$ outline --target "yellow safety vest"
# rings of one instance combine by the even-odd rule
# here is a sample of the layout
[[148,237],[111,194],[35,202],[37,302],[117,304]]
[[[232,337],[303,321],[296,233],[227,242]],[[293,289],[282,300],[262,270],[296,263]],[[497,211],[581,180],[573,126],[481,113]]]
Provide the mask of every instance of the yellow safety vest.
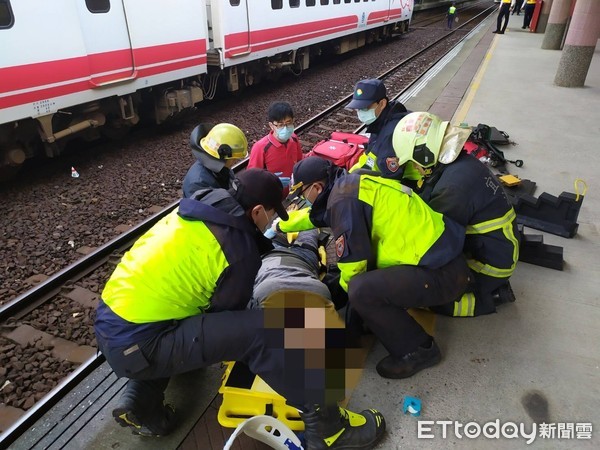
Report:
[[122,318],[133,323],[147,323],[168,320],[178,320],[199,314],[208,308],[218,280],[229,264],[219,242],[203,222],[187,220],[180,217],[175,210],[159,222],[140,238],[124,256],[107,283],[101,297],[112,311]]
[[[397,181],[377,176],[361,175],[358,195],[358,199],[372,206],[372,218],[371,244],[374,248],[376,259],[375,264],[377,268],[383,268],[400,265],[417,265],[432,246],[444,232],[445,227],[442,215],[430,209],[422,199]],[[367,270],[367,260],[352,262],[338,263],[341,273],[340,285],[347,291],[350,278]]]

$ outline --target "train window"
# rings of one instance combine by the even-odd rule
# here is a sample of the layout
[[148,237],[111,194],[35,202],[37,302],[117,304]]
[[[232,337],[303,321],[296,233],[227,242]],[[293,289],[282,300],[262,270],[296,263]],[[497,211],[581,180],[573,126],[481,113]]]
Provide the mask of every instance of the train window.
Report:
[[282,9],[283,7],[283,0],[271,0],[271,3],[272,9]]
[[340,4],[341,0],[333,0],[333,4]]
[[311,7],[316,5],[316,0],[306,0],[306,5],[307,7]]
[[8,28],[12,27],[13,23],[15,22],[15,18],[12,14],[12,10],[10,6],[10,0],[0,0],[0,28]]
[[292,8],[298,8],[300,5],[300,0],[289,0],[289,6]]
[[323,5],[327,5],[329,4],[329,0],[320,0],[320,4]]
[[231,6],[239,6],[240,4],[240,0],[229,0]]
[[14,21],[14,17],[11,9],[9,0],[0,0],[0,28],[9,28],[13,25]]
[[93,13],[107,13],[110,9],[110,0],[86,0],[86,5],[89,11]]
[[344,0],[344,3],[351,3],[351,0]]

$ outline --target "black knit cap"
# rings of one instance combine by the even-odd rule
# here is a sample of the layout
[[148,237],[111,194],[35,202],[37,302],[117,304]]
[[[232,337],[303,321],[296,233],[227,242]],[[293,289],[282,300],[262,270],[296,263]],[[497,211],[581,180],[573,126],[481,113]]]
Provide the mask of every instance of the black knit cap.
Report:
[[246,211],[258,205],[262,205],[269,209],[273,208],[281,219],[288,220],[288,215],[286,210],[282,203],[283,190],[283,186],[278,177],[264,169],[253,168],[247,169],[237,175],[233,183],[231,191],[233,196]]

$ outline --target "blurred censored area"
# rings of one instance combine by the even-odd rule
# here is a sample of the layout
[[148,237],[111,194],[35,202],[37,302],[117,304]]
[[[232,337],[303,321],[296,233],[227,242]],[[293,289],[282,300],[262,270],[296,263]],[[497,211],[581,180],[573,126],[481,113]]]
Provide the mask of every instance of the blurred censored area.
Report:
[[337,312],[332,302],[319,295],[301,291],[290,290],[274,292],[263,302],[265,346],[272,350],[281,349],[285,359],[284,367],[285,391],[289,400],[303,398],[305,404],[333,405],[343,400],[357,384],[363,366],[366,353],[350,337],[346,330],[344,322]]

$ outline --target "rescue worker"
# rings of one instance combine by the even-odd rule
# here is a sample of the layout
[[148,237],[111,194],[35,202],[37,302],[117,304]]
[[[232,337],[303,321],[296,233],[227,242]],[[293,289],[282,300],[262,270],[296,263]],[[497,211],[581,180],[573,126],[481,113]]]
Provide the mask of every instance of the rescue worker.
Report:
[[355,87],[352,100],[345,108],[356,110],[359,120],[367,126],[365,131],[371,134],[364,154],[360,157],[359,161],[351,171],[361,168],[382,172],[386,177],[394,177],[398,169],[395,165],[395,155],[393,151],[392,140],[393,131],[398,121],[409,112],[400,101],[389,101],[385,86],[381,80],[375,79],[366,79],[358,82]]
[[267,135],[255,143],[252,147],[248,164],[248,168],[263,168],[279,176],[285,188],[283,192],[287,195],[290,178],[294,164],[303,158],[303,154],[300,142],[297,135],[294,132],[294,115],[293,110],[290,104],[286,102],[276,102],[271,104],[268,110],[268,124],[270,131]]
[[312,204],[310,219],[315,226],[330,226],[334,235],[336,252],[341,273],[340,284],[348,293],[349,303],[362,319],[367,327],[376,335],[390,354],[377,364],[377,372],[385,378],[406,378],[441,361],[441,353],[436,343],[410,315],[406,310],[411,307],[427,307],[449,303],[463,294],[469,282],[469,270],[462,253],[465,232],[464,228],[428,207],[419,196],[397,181],[368,173],[341,174],[329,161],[316,157],[308,157],[295,165],[292,180],[292,189]]
[[193,154],[197,159],[188,171],[183,181],[183,192],[184,198],[190,198],[198,189],[213,188],[229,189],[234,176],[231,168],[237,163],[247,156],[248,146],[246,136],[237,126],[227,123],[221,123],[214,126],[209,124],[201,124],[195,127],[190,136],[190,144]]
[[[273,247],[262,235],[276,213],[285,219],[287,215],[281,201],[283,186],[276,176],[262,169],[249,169],[240,174],[229,189],[206,189],[197,191],[192,198],[183,199],[178,208],[151,228],[124,256],[104,288],[96,314],[95,329],[98,346],[117,376],[130,378],[113,415],[117,423],[142,436],[162,436],[170,433],[175,427],[175,414],[172,406],[164,404],[164,391],[171,376],[223,361],[241,361],[302,412],[309,448],[370,448],[382,435],[385,425],[382,415],[373,410],[357,414],[340,409],[329,397],[324,385],[316,383],[309,387],[304,382],[304,354],[285,346],[285,330],[270,326],[262,310],[246,310],[260,262],[260,254]],[[325,439],[334,444],[326,447]]]
[[452,4],[449,8],[447,14],[447,27],[450,31],[453,27],[453,25],[456,18],[456,9],[457,9],[454,3],[452,3]]
[[508,280],[515,269],[519,254],[519,237],[515,212],[498,180],[481,161],[461,150],[472,130],[453,126],[434,115],[426,112],[414,112],[403,118],[398,124],[393,136],[394,148],[401,168],[410,163],[423,175],[419,195],[431,208],[466,228],[466,237],[463,251],[473,275],[470,290],[454,303],[435,308],[436,311],[455,316],[473,316],[495,312],[497,304],[515,300]]

